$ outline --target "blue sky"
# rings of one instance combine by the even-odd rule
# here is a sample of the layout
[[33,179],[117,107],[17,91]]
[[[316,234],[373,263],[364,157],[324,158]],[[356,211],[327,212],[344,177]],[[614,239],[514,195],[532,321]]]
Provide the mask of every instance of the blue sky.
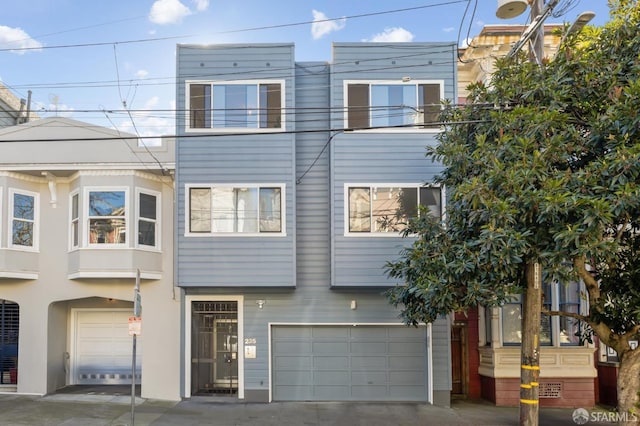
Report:
[[[173,112],[175,105],[175,47],[177,43],[226,43],[281,42],[296,43],[296,61],[331,61],[331,42],[377,41],[456,41],[462,45],[466,38],[476,36],[485,24],[526,24],[528,12],[515,19],[501,20],[495,17],[497,0],[419,0],[391,1],[279,0],[272,1],[258,0],[231,1],[207,0],[23,0],[4,3],[0,17],[0,80],[18,96],[26,99],[28,90],[32,90],[32,104],[42,117],[63,116],[143,135],[174,134]],[[609,20],[607,0],[561,0],[559,6],[572,5],[564,15],[550,18],[545,22],[572,22],[580,12],[587,10],[597,12],[591,24],[601,25]],[[131,112],[131,116],[123,111],[123,103]]]

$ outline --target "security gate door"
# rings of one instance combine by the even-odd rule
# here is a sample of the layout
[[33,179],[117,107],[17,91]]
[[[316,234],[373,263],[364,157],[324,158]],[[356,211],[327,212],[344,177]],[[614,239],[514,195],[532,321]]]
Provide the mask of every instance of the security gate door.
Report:
[[192,390],[192,394],[236,394],[238,387],[238,343],[237,302],[224,301],[200,302],[192,302]]

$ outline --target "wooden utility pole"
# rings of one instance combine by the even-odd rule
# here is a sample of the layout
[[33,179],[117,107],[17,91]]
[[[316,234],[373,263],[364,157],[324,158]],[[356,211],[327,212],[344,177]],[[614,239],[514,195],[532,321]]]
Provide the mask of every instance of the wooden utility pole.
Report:
[[526,282],[527,286],[524,294],[522,320],[521,365],[520,398],[520,426],[538,426],[539,411],[540,342],[542,293],[541,270],[540,264],[536,261],[526,263]]
[[[526,288],[523,303],[521,358],[520,409],[520,426],[537,426],[539,422],[539,393],[540,359],[541,310],[542,304],[542,274],[540,264],[535,258],[526,264]],[[542,22],[530,39],[529,60],[541,66],[544,53],[544,25]],[[542,14],[543,0],[529,0],[530,5],[531,23]]]

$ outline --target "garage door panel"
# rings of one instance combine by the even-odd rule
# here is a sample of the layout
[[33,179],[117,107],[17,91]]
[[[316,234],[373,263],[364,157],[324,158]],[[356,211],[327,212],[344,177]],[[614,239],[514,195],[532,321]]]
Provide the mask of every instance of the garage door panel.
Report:
[[311,338],[312,329],[301,327],[274,327],[272,330],[272,337],[279,340],[282,339],[302,339],[307,340]]
[[274,380],[275,380],[285,386],[305,386],[309,385],[312,381],[312,375],[311,371],[295,371],[281,371],[274,375]]
[[392,370],[407,370],[420,371],[424,370],[425,366],[425,358],[421,357],[410,357],[406,356],[400,357],[395,356],[393,357],[389,357],[389,368]]
[[389,386],[390,395],[393,399],[398,400],[411,400],[412,396],[418,394],[422,394],[426,392],[426,389],[424,385],[420,386],[403,385],[401,386]]
[[426,375],[421,372],[415,371],[409,371],[405,372],[389,372],[389,381],[391,385],[399,386],[403,385],[412,386],[410,385],[419,386],[423,386],[426,381]]
[[351,347],[351,353],[362,354],[382,354],[387,352],[387,346],[386,342],[352,342]]
[[386,329],[382,329],[378,327],[364,326],[353,327],[350,331],[350,335],[351,339],[357,341],[357,340],[374,341],[380,341],[381,336],[386,336]]
[[298,354],[312,354],[312,347],[310,342],[292,341],[282,341],[278,347],[273,349],[275,355],[279,355]]
[[348,350],[348,342],[315,342],[312,346],[314,355],[321,354],[325,354],[329,355],[342,353],[346,353]]
[[387,358],[378,356],[352,356],[351,359],[351,365],[353,370],[383,370],[387,368]]
[[385,385],[387,382],[387,376],[386,372],[382,371],[377,372],[373,371],[368,371],[366,372],[353,372],[351,375],[351,383],[356,386],[361,385]]
[[340,386],[332,385],[330,386],[314,386],[313,390],[314,392],[312,398],[307,398],[310,400],[320,400],[324,401],[337,400],[346,400],[350,399],[350,386]]
[[424,343],[412,341],[411,342],[405,341],[403,342],[395,342],[389,344],[389,353],[394,354],[409,354],[413,355],[418,354],[423,354],[426,350]]
[[331,356],[323,357],[317,357],[317,356],[313,358],[313,365],[315,369],[320,371],[327,370],[331,370],[340,369],[347,370],[349,366],[349,357],[335,357]]
[[364,386],[352,386],[352,393],[353,399],[358,400],[372,400],[376,401],[387,400],[390,396],[388,392],[387,386],[383,385],[375,386],[377,385],[368,385]]
[[[349,326],[274,326],[272,332],[273,400],[360,401],[426,401],[428,397],[427,373],[426,327],[414,328],[387,326],[372,326],[358,325],[357,327]],[[297,348],[305,352],[291,352]],[[290,356],[297,353],[300,357]]]
[[311,357],[304,357],[285,356],[281,357],[275,358],[274,367],[277,371],[284,371],[291,370],[304,371],[311,370]]
[[313,391],[312,387],[308,385],[292,386],[283,385],[279,385],[274,388],[274,394],[280,395],[283,400],[297,400],[301,401],[310,400],[314,400],[313,395]]
[[344,340],[345,341],[349,339],[349,331],[343,327],[318,327],[312,329],[312,338],[316,339]]
[[324,371],[320,373],[316,372],[314,375],[314,383],[319,386],[348,386],[350,382],[349,378],[349,374],[348,370],[343,370],[339,371]]

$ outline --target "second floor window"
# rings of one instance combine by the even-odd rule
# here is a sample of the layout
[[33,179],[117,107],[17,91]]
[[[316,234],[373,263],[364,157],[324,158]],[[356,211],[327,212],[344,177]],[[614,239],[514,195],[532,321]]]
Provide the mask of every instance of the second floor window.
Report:
[[348,233],[372,233],[376,234],[387,233],[398,233],[405,229],[410,219],[418,215],[419,205],[427,208],[431,214],[437,217],[442,216],[442,205],[441,188],[436,186],[365,186],[347,186],[348,208]]
[[158,195],[141,192],[138,195],[138,239],[137,244],[141,246],[157,247],[158,202]]
[[89,244],[126,244],[126,191],[89,191],[88,196],[88,216]]
[[226,82],[224,83],[188,83],[189,109],[189,129],[283,129],[282,117],[283,93],[283,82]]
[[189,213],[188,218],[188,233],[196,234],[231,234],[235,233],[248,234],[283,233],[282,213],[283,209],[283,187],[277,186],[244,186],[240,187],[218,186],[208,186],[206,187],[192,187],[188,188]]
[[15,191],[11,191],[11,235],[10,246],[14,247],[29,248],[36,248],[36,232],[38,200],[37,194]]
[[439,128],[438,117],[441,108],[440,103],[443,96],[441,82],[383,82],[346,82],[346,93],[347,127],[351,129],[362,129],[386,127],[412,127],[416,125],[423,128]]

